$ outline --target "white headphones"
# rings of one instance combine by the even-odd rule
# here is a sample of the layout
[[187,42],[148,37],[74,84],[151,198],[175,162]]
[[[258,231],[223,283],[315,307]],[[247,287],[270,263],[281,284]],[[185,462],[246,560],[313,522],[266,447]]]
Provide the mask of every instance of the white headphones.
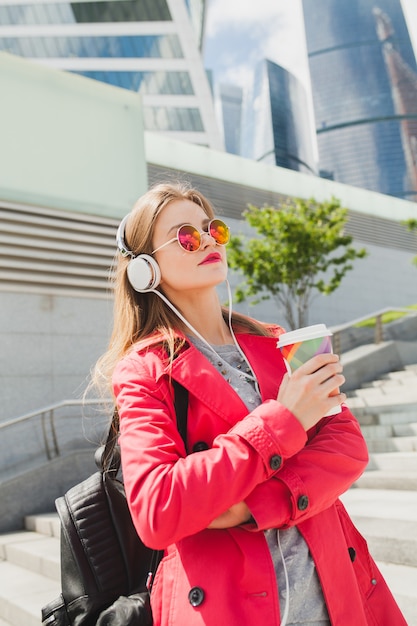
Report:
[[127,272],[128,279],[133,289],[140,293],[146,293],[155,290],[160,283],[161,279],[161,272],[158,264],[154,258],[147,254],[143,254],[135,255],[127,246],[125,242],[125,229],[129,214],[123,218],[119,226],[116,237],[117,245],[119,252],[125,257],[130,256],[132,260],[128,263]]

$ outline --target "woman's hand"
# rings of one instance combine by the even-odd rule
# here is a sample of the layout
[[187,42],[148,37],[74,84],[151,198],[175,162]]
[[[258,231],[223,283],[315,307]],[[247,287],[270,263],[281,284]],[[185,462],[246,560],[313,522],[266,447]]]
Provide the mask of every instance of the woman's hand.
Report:
[[286,374],[283,379],[277,397],[278,401],[293,413],[306,431],[313,426],[329,411],[346,400],[346,395],[339,391],[340,386],[346,381],[342,373],[343,368],[337,355],[327,353],[318,355],[309,360],[290,375]]
[[209,524],[208,529],[222,529],[234,527],[245,523],[249,521],[251,514],[245,502],[241,502],[233,506],[225,512],[216,518]]

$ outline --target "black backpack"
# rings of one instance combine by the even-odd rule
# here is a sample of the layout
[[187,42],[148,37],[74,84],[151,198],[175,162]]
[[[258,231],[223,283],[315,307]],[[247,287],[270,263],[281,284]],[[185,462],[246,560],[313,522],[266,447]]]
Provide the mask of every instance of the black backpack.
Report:
[[[153,576],[164,552],[151,550],[142,543],[133,524],[128,507],[123,484],[117,477],[120,467],[120,453],[117,445],[118,415],[115,411],[105,446],[97,450],[96,457],[100,470],[72,488],[62,497],[56,499],[56,507],[61,523],[61,595],[42,609],[42,626],[150,626],[152,622],[149,587],[149,578]],[[173,380],[177,426],[182,438],[186,442],[188,394],[185,388]]]

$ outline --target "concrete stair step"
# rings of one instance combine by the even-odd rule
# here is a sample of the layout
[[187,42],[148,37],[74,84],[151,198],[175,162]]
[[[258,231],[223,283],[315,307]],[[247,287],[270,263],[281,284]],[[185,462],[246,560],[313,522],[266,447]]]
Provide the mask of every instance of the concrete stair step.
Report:
[[0,619],[14,626],[40,626],[41,620],[41,608],[60,594],[60,583],[51,579],[6,561],[0,561],[0,578],[2,582],[0,586]]
[[383,379],[385,378],[393,380],[403,380],[406,378],[417,378],[417,370],[415,362],[412,366],[406,366],[402,369],[396,370],[392,370],[392,372],[388,372],[380,377]]
[[374,411],[374,415],[377,414],[377,423],[384,425],[407,425],[415,422],[417,411],[417,404],[415,405],[406,405],[402,407],[398,405],[397,406],[377,407]]
[[412,382],[413,380],[417,383],[417,370],[409,367],[410,368],[405,368],[401,370],[395,370],[386,374],[379,379],[384,381],[396,381],[400,383],[404,383],[404,381],[408,381]]
[[60,538],[60,522],[58,514],[54,510],[54,512],[42,514],[30,515],[25,517],[25,528],[30,531],[40,533],[47,536]]
[[372,398],[361,396],[348,397],[346,403],[361,425],[384,425],[393,426],[402,425],[406,426],[416,422],[417,408],[417,401],[412,402],[404,401],[404,396],[393,397],[381,394],[376,389],[371,392],[377,391],[377,395]]
[[386,453],[398,451],[403,452],[417,452],[417,436],[402,436],[383,438],[370,438],[365,436],[367,443],[368,449],[370,453]]
[[392,452],[399,451],[406,452],[417,451],[417,422],[407,424],[361,424],[361,431],[367,443],[369,452],[372,453]]
[[404,472],[396,472],[381,470],[367,470],[355,483],[355,487],[362,489],[391,490],[408,491],[417,491],[417,473],[412,474]]
[[60,581],[60,542],[58,538],[44,535],[36,532],[28,531],[17,531],[19,532],[0,535],[0,554],[5,561],[56,581]]
[[[381,412],[397,412],[398,414],[406,412],[410,413],[417,408],[417,393],[416,389],[411,390],[407,388],[390,393],[384,393],[378,388],[357,389],[355,396],[349,396],[347,399],[348,406],[353,408],[357,411],[367,409],[369,413],[372,411],[378,414]],[[408,420],[414,422],[416,413],[414,411],[414,420]],[[362,399],[362,403],[357,401]]]
[[361,430],[363,435],[367,441],[379,439],[386,439],[392,437],[394,434],[393,426],[384,424],[385,425],[377,424],[361,424]]
[[363,489],[354,487],[342,494],[341,499],[351,516],[363,517],[380,520],[397,520],[417,524],[417,491],[405,490],[394,491],[385,489]]
[[26,526],[29,530],[10,533],[0,535],[0,579],[2,583],[0,587],[0,626],[41,626],[41,608],[60,594],[60,528],[59,519],[57,514],[29,516],[26,520]]
[[408,626],[417,626],[417,568],[406,566],[382,562],[378,561],[377,564],[406,619]]
[[392,424],[393,435],[396,436],[400,437],[407,436],[412,436],[416,435],[417,437],[417,423],[415,422],[413,423],[393,425]]
[[412,475],[417,474],[417,451],[405,451],[403,452],[400,451],[396,452],[387,452],[375,453],[370,455],[370,460],[367,470],[380,470],[394,472],[398,472]]
[[[359,390],[367,390],[374,389],[384,394],[388,395],[392,393],[402,392],[411,388],[414,389],[417,382],[417,376],[404,376],[403,379],[392,377],[388,375],[384,378],[364,383]],[[358,393],[358,390],[354,393]],[[394,372],[395,374],[399,372]]]

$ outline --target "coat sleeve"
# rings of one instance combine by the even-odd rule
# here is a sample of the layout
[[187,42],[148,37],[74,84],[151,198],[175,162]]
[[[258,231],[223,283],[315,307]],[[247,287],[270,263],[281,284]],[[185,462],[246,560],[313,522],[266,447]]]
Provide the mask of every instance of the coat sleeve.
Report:
[[246,501],[258,528],[262,530],[273,527],[284,528],[295,525],[334,504],[338,497],[348,489],[363,472],[369,460],[366,444],[357,421],[348,408],[344,406],[342,412],[334,416],[322,419],[316,427],[309,432],[309,440],[306,446],[285,462],[280,470],[271,479],[256,487],[248,497]]
[[113,379],[114,389],[120,416],[120,439],[123,475],[127,498],[135,526],[144,543],[153,549],[162,549],[185,537],[207,528],[211,521],[235,504],[243,500],[260,484],[275,474],[281,463],[303,448],[307,439],[305,431],[291,413],[276,401],[268,400],[226,432],[216,437],[210,450],[186,456],[183,442],[177,430],[172,396],[168,376],[162,376],[157,383],[154,372],[140,368],[140,363],[126,358],[117,366]]

